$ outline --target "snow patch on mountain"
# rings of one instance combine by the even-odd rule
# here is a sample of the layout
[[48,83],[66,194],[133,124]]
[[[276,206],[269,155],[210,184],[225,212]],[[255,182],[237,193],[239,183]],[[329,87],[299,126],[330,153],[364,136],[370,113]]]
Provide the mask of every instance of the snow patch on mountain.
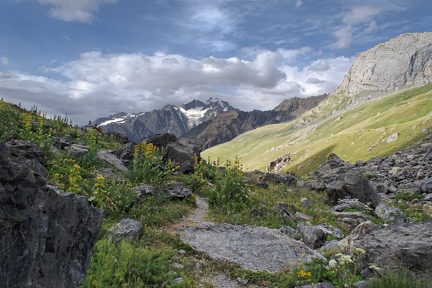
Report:
[[98,125],[99,126],[105,126],[109,124],[115,123],[119,124],[126,123],[126,122],[128,119],[129,118],[135,118],[136,116],[135,114],[131,113],[130,113],[118,118],[114,118],[103,122]]
[[197,107],[193,109],[189,109],[187,110],[182,107],[179,108],[179,109],[181,113],[182,113],[186,116],[189,128],[192,128],[196,126],[202,122],[202,118],[203,118],[205,114],[209,109],[205,109],[202,107]]

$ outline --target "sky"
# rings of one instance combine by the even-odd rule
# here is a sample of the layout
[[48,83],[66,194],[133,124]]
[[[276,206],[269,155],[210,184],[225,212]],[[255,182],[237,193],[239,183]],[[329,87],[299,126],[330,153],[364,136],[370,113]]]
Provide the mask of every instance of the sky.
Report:
[[49,116],[66,115],[77,124],[84,125],[91,121],[120,112],[144,112],[162,108],[166,104],[180,105],[195,99],[204,101],[210,98],[219,98],[244,111],[272,109],[284,100],[293,97],[306,97],[332,92],[340,83],[352,64],[355,55],[403,33],[432,31],[432,0],[170,0],[0,0],[0,97],[9,102],[28,108],[35,106]]

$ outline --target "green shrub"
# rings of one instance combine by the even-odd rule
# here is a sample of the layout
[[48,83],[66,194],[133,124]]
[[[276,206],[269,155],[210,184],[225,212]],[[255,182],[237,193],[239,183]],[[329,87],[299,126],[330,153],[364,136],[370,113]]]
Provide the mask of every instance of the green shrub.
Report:
[[115,244],[110,240],[106,239],[97,242],[93,254],[85,281],[82,283],[82,287],[99,287],[103,288],[108,287],[167,287],[174,278],[173,272],[169,269],[171,251],[164,249],[149,249],[125,241]]
[[410,273],[407,269],[403,269],[396,272],[394,272],[389,268],[387,275],[382,275],[376,278],[372,279],[369,287],[372,288],[427,288],[428,284],[424,281],[420,281],[415,279]]

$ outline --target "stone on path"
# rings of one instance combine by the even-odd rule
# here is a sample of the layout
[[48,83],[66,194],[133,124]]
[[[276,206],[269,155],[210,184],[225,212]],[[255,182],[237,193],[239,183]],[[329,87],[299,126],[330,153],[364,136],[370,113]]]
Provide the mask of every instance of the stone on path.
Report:
[[264,227],[256,227],[245,225],[241,225],[204,223],[199,226],[193,227],[186,227],[185,232],[181,235],[181,239],[197,250],[207,253],[211,258],[240,264],[243,269],[255,271],[260,271],[277,272],[297,264],[309,262],[315,258],[323,258],[322,255],[306,246],[304,243],[290,238],[288,236],[277,230]]

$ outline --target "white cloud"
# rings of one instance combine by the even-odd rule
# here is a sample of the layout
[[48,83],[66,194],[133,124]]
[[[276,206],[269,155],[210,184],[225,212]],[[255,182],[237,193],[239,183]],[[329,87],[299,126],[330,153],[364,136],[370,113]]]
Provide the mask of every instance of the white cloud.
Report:
[[377,25],[375,21],[373,19],[364,30],[364,32],[368,34],[372,32],[377,29]]
[[53,6],[49,11],[49,15],[53,18],[60,20],[72,22],[76,21],[84,23],[91,23],[95,19],[94,12],[98,11],[100,5],[107,4],[112,4],[117,2],[117,0],[37,0],[42,4]]
[[379,15],[382,10],[381,6],[379,5],[370,6],[366,5],[361,5],[363,6],[357,6],[353,7],[347,12],[345,14],[343,18],[343,22],[349,25],[364,23],[371,21],[375,16]]
[[2,57],[1,56],[0,61],[3,65],[7,65],[9,62],[9,58],[7,57]]
[[303,0],[296,0],[296,7],[300,7],[303,3]]
[[0,96],[15,103],[19,102],[30,107],[34,104],[51,115],[56,114],[63,115],[67,113],[76,123],[85,124],[90,120],[122,111],[129,112],[149,111],[162,108],[167,103],[180,105],[194,99],[206,100],[211,97],[218,97],[243,110],[267,110],[272,109],[285,99],[296,96],[302,97],[322,94],[335,89],[352,63],[352,59],[343,57],[317,60],[302,68],[289,64],[297,57],[302,57],[311,48],[303,48],[298,50],[256,51],[247,60],[236,57],[226,58],[209,57],[197,60],[174,54],[157,53],[153,55],[135,54],[103,54],[99,52],[86,52],[78,59],[53,68],[44,67],[42,71],[60,74],[68,81],[58,81],[43,77],[16,73],[0,74]]
[[338,49],[342,49],[347,48],[351,45],[352,41],[352,31],[351,33],[352,28],[349,26],[347,26],[339,29],[333,33],[334,35],[337,39],[337,41],[331,45],[331,48]]

